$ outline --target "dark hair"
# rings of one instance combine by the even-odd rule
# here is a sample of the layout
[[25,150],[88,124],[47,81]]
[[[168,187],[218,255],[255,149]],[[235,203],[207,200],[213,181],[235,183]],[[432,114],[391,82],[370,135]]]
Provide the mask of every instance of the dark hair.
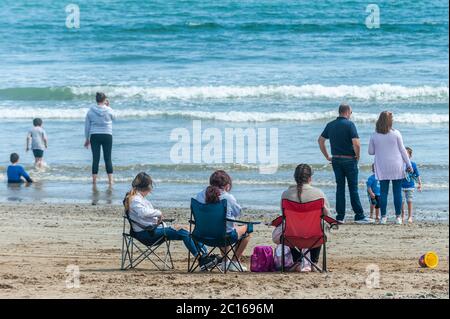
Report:
[[96,102],[99,103],[103,103],[106,99],[106,95],[102,92],[97,92],[96,95]]
[[341,103],[343,104],[340,104],[339,109],[339,114],[341,115],[346,113],[350,111],[351,109],[350,105],[345,103]]
[[216,170],[210,177],[210,186],[207,187],[205,197],[205,203],[216,203],[220,201],[221,191],[228,185],[230,185],[230,190],[232,186],[232,181],[230,176],[223,170]]
[[406,150],[411,157],[413,152],[412,148],[408,147],[405,147]]
[[151,177],[151,176],[144,172],[141,172],[133,179],[132,184],[132,188],[126,195],[123,201],[124,207],[125,205],[125,210],[128,211],[131,203],[131,201],[138,191],[152,191],[153,189],[153,181]]
[[10,155],[10,162],[13,163],[13,164],[18,162],[19,160],[19,155],[17,153],[13,153],[11,154]]
[[303,189],[303,185],[308,183],[313,173],[311,166],[307,164],[299,164],[296,168],[294,175],[294,178],[297,184],[297,189],[299,201],[301,204],[301,196]]
[[389,133],[393,126],[393,113],[388,111],[384,111],[382,112],[381,112],[378,119],[376,123],[376,132],[381,134],[385,134]]
[[33,121],[33,125],[36,127],[37,126],[41,126],[43,122],[41,118],[35,118]]

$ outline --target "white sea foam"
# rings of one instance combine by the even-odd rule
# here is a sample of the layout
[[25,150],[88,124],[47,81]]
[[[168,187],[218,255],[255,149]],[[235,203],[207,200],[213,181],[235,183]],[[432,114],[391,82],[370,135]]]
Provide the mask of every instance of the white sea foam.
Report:
[[[307,122],[312,121],[325,121],[335,118],[336,112],[333,110],[321,112],[275,112],[271,113],[265,112],[248,112],[238,111],[222,112],[188,111],[180,110],[168,111],[162,110],[114,109],[113,111],[118,118],[147,118],[162,117],[185,118],[231,122],[258,122],[281,121]],[[53,108],[33,108],[29,107],[12,109],[0,107],[0,119],[30,119],[36,117],[42,117],[46,119],[84,119],[88,109],[86,108],[73,109]],[[395,115],[396,122],[418,124],[449,123],[449,114],[423,113],[400,113]],[[352,119],[357,122],[375,122],[379,114],[369,113],[357,113],[355,112]]]
[[156,99],[164,100],[169,99],[181,99],[185,100],[196,99],[223,99],[246,98],[287,98],[310,99],[347,99],[370,100],[387,101],[410,100],[429,100],[448,101],[449,95],[449,90],[448,86],[425,86],[407,87],[399,85],[383,84],[376,84],[365,86],[348,85],[330,86],[326,86],[318,84],[311,84],[309,85],[271,85],[249,86],[206,86],[184,87],[148,87],[126,86],[102,86],[70,87],[71,92],[75,95],[95,95],[96,92],[101,91],[107,92],[108,96],[119,98],[127,98]]
[[[91,181],[91,177],[87,176],[75,176],[53,175],[41,175],[31,174],[32,177],[41,182],[69,182],[88,183]],[[236,179],[232,182],[237,185],[257,186],[261,185],[284,186],[292,185],[292,181],[280,179],[267,181],[268,180],[246,179]],[[202,185],[206,183],[207,179],[178,178],[158,178],[153,181],[160,184],[182,184],[189,185],[193,184],[198,185]],[[444,190],[449,188],[448,183],[424,183],[423,188],[427,190]],[[332,180],[319,180],[314,180],[314,185],[321,187],[335,187],[335,182]],[[132,179],[131,177],[115,176],[115,183],[131,183]],[[358,186],[361,188],[366,188],[366,183],[361,181]],[[0,181],[6,181],[6,176],[0,173]],[[106,181],[106,178],[99,178],[99,181]]]

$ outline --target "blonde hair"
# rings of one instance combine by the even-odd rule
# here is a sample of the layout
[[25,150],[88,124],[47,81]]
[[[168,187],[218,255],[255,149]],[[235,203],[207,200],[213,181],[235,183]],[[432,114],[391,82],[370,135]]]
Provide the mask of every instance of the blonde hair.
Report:
[[133,179],[132,186],[131,190],[127,193],[123,201],[123,205],[124,205],[126,211],[128,212],[132,201],[134,196],[139,192],[145,192],[149,191],[150,193],[153,189],[153,181],[150,175],[146,174],[145,172],[141,172]]

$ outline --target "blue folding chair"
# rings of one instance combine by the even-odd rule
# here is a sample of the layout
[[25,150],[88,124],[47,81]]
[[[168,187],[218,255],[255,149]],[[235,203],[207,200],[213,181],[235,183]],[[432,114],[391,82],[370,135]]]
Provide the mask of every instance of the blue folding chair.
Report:
[[[211,256],[217,248],[223,251],[223,256],[221,260],[225,265],[229,262],[233,262],[238,264],[238,268],[242,273],[243,269],[242,266],[236,257],[236,252],[242,242],[253,230],[253,225],[260,223],[258,222],[249,222],[227,219],[227,200],[222,200],[217,203],[203,204],[194,199],[191,199],[191,214],[189,222],[190,224],[190,236],[197,248],[200,252],[201,243],[212,248],[208,253],[207,257]],[[227,222],[233,222],[247,225],[247,233],[235,242],[233,242],[231,236],[227,234]],[[191,259],[191,252],[188,255],[188,272],[193,272],[197,269],[198,265],[197,261],[200,256],[195,256]],[[226,274],[228,266],[223,270],[219,267],[219,263],[212,265],[208,270],[212,271],[216,269]],[[233,258],[237,259],[234,262]]]

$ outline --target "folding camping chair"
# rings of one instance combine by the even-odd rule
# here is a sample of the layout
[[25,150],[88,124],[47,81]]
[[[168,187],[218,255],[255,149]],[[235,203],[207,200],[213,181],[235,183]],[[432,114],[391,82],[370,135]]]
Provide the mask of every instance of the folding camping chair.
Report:
[[[253,225],[260,223],[258,222],[249,222],[227,219],[227,201],[222,199],[219,203],[203,204],[194,199],[191,199],[190,232],[190,236],[199,251],[201,243],[213,249],[209,251],[206,257],[210,257],[217,248],[223,252],[222,262],[231,264],[231,262],[237,263],[238,268],[242,273],[243,269],[242,266],[236,257],[236,252],[242,242],[253,230]],[[247,233],[234,243],[231,241],[231,237],[227,233],[227,222],[233,222],[247,225]],[[198,266],[197,262],[199,255],[191,259],[191,252],[188,255],[188,272],[194,272]],[[220,271],[226,273],[229,267],[225,267],[223,271],[219,266],[218,262],[207,270],[212,271],[217,268]],[[237,261],[233,261],[234,257]]]
[[[174,269],[172,258],[170,251],[170,240],[163,235],[150,245],[145,244],[139,241],[136,237],[132,225],[136,225],[146,231],[151,232],[161,225],[165,227],[162,221],[158,225],[147,227],[140,224],[129,217],[128,211],[124,212],[123,219],[122,247],[121,254],[122,254],[121,261],[121,270],[128,270],[136,267],[145,260],[149,261],[159,270]],[[158,256],[157,249],[165,247],[164,257]],[[163,220],[167,223],[173,222],[175,220]],[[137,258],[135,255],[135,248],[137,251]]]
[[[339,222],[328,216],[324,212],[324,199],[303,203],[296,202],[284,199],[282,201],[282,215],[272,222],[272,226],[282,225],[282,232],[281,237],[282,251],[284,252],[285,246],[298,250],[301,257],[310,262],[312,266],[320,272],[327,272],[326,247],[327,238],[325,232],[325,222],[330,224],[331,228],[338,226]],[[307,255],[311,249],[323,246],[322,270],[314,263],[310,259]],[[282,253],[282,272],[284,272],[284,253]]]

